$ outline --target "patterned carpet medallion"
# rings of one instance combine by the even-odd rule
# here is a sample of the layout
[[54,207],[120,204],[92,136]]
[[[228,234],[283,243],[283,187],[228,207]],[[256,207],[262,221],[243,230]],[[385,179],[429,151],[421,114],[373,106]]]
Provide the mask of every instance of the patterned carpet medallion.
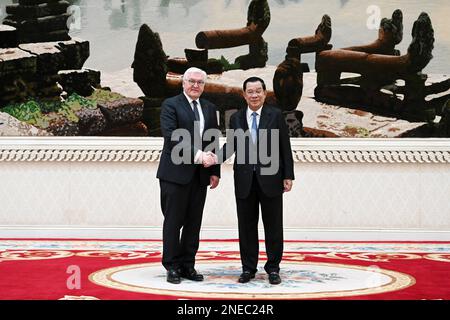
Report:
[[393,243],[369,242],[312,242],[290,241],[285,243],[285,252],[281,267],[282,284],[270,285],[263,267],[265,259],[264,246],[262,241],[258,271],[254,280],[243,285],[237,282],[241,269],[238,245],[237,241],[202,241],[197,258],[196,269],[206,277],[204,282],[196,282],[184,279],[177,285],[166,282],[164,269],[161,264],[161,241],[96,240],[0,240],[0,287],[0,299],[100,299],[104,300],[129,299],[175,300],[180,299],[256,299],[260,300],[329,299],[450,299],[450,243],[398,242]]

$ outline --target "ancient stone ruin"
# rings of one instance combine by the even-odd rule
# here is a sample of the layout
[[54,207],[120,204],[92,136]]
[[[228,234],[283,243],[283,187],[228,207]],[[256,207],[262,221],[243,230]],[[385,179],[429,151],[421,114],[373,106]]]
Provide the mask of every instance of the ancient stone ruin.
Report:
[[200,31],[196,36],[195,41],[197,49],[185,48],[185,58],[175,57],[170,57],[167,61],[168,71],[173,73],[182,74],[190,67],[197,67],[202,69],[209,74],[221,74],[224,70],[224,62],[220,60],[208,57],[208,50],[229,48],[247,45],[249,46],[249,54],[237,57],[233,65],[237,69],[261,68],[265,66],[268,59],[268,47],[262,36],[270,22],[270,9],[267,0],[252,0],[249,5],[247,17],[247,23],[245,27],[239,29],[223,30]]
[[163,49],[159,34],[152,31],[148,25],[143,24],[140,28],[134,56],[134,60],[131,66],[133,69],[133,79],[139,86],[146,97],[153,97],[157,98],[166,97],[166,75],[168,71],[167,64],[167,56]]
[[30,43],[19,44],[17,47],[0,49],[0,63],[1,67],[0,72],[0,105],[4,106],[8,103],[13,102],[23,102],[29,97],[34,97],[45,100],[58,100],[59,96],[62,92],[62,88],[58,82],[61,77],[57,74],[61,70],[75,70],[81,67],[89,56],[89,43],[82,40],[75,39],[62,42]]
[[304,115],[301,110],[296,110],[302,97],[303,89],[303,72],[309,72],[309,65],[301,63],[301,54],[315,52],[319,52],[323,50],[331,49],[333,47],[329,43],[332,34],[331,25],[331,19],[328,15],[324,15],[313,36],[300,37],[290,40],[286,49],[286,56],[284,61],[278,65],[273,77],[273,88],[278,106],[283,110],[288,126],[291,137],[298,137],[307,136],[303,129],[303,125],[302,120]]
[[[89,56],[89,42],[81,39],[71,39],[68,33],[67,21],[70,16],[67,12],[68,1],[46,0],[19,0],[19,4],[8,5],[5,10],[8,14],[0,27],[0,113],[0,135],[27,135],[31,134],[48,135],[148,135],[147,128],[142,124],[143,102],[138,99],[130,99],[117,94],[100,91],[100,71],[82,68]],[[22,124],[18,125],[14,117],[21,119]],[[32,125],[38,127],[33,130]]]
[[[403,40],[403,15],[401,10],[395,10],[390,18],[385,18],[381,21],[377,39],[371,43],[334,50],[331,43],[332,31],[331,18],[325,14],[313,35],[294,38],[288,42],[285,59],[277,67],[273,74],[273,88],[268,89],[267,103],[276,104],[283,110],[291,137],[310,136],[318,137],[327,136],[372,137],[435,136],[446,132],[448,116],[444,116],[448,110],[442,107],[450,96],[444,93],[450,89],[450,79],[430,84],[425,82],[428,77],[421,72],[431,59],[434,40],[433,29],[428,15],[424,12],[415,23],[412,31],[413,39],[407,54],[403,55],[395,47]],[[144,121],[151,135],[160,135],[159,122],[160,105],[165,98],[180,93],[182,89],[181,74],[189,67],[195,66],[216,74],[210,76],[203,96],[216,104],[220,113],[220,127],[224,131],[229,117],[235,110],[245,106],[241,85],[234,81],[244,75],[246,67],[222,73],[208,57],[209,50],[248,44],[251,48],[262,41],[262,36],[270,20],[270,11],[266,1],[251,1],[247,26],[241,29],[204,31],[198,33],[196,39],[197,49],[185,49],[186,58],[173,58],[165,54],[160,37],[144,24],[140,28],[133,65],[135,81],[144,93]],[[308,109],[309,115],[298,109],[304,90],[304,73],[307,74],[308,83],[316,83],[317,87],[309,88],[307,101],[303,104],[322,111]],[[258,57],[252,55],[252,48],[250,54],[236,59],[240,63],[248,58],[254,65],[248,67],[261,67],[259,71],[249,70],[255,74],[265,74],[272,68],[259,63]],[[302,62],[302,54],[316,54],[316,73],[309,73],[309,66]],[[438,115],[442,115],[439,133],[434,125],[426,127]],[[305,128],[303,120],[317,117],[311,127]],[[326,121],[339,114],[334,123],[327,127]],[[359,123],[352,123],[356,118],[365,119]],[[336,110],[340,105],[347,110]],[[441,96],[430,98],[434,93]],[[338,136],[333,132],[343,132]],[[403,85],[397,80],[403,80]]]
[[230,48],[245,45],[249,45],[249,54],[241,56],[236,58],[235,63],[238,64],[240,69],[260,68],[265,66],[268,59],[268,44],[264,40],[262,36],[269,25],[270,21],[270,9],[267,0],[252,0],[249,6],[248,11],[247,26],[242,28],[230,30],[222,30],[202,31],[197,34],[195,41],[198,48],[210,50],[217,49]]
[[[358,110],[360,116],[371,113],[390,119],[401,119],[413,122],[424,122],[429,124],[425,134],[433,136],[441,135],[446,125],[442,124],[438,128],[433,122],[437,116],[442,116],[441,122],[445,121],[443,106],[450,96],[447,92],[450,88],[450,79],[431,83],[422,71],[431,60],[434,43],[434,31],[429,16],[423,12],[414,24],[412,31],[413,40],[404,56],[395,47],[403,40],[403,13],[399,9],[394,11],[390,19],[385,18],[381,21],[377,39],[372,43],[333,50],[330,42],[332,34],[330,17],[325,15],[314,36],[295,38],[288,43],[286,60],[278,66],[274,79],[274,90],[280,106],[286,110],[292,110],[301,97],[302,75],[298,72],[302,53],[316,53],[317,86],[314,91],[315,101],[327,103],[322,107],[341,106]],[[318,127],[326,128],[326,119],[331,118],[334,111],[330,111],[317,116],[323,119],[317,121]],[[391,128],[403,134],[400,127],[404,126],[400,120],[397,127]],[[359,129],[365,128],[352,128],[349,125],[348,130]],[[293,48],[297,48],[299,52],[295,52]]]
[[300,54],[315,52],[319,52],[325,50],[330,50],[333,46],[328,42],[331,40],[332,32],[331,18],[327,15],[323,15],[321,22],[317,28],[314,35],[310,36],[295,38],[289,41],[288,46],[291,47],[295,47],[299,48]]
[[7,15],[3,21],[3,24],[11,26],[16,29],[18,43],[31,43],[55,41],[63,41],[70,40],[69,31],[67,24],[70,14],[66,12],[70,4],[66,1],[54,0],[19,0],[19,4],[6,5],[6,11]]
[[307,53],[317,53],[322,51],[331,49],[333,45],[329,44],[332,34],[331,23],[331,19],[328,15],[324,15],[313,36],[308,36],[296,38],[290,40],[286,49],[287,54],[284,61],[278,66],[274,76],[273,85],[278,104],[283,110],[291,111],[296,109],[301,99],[303,86],[303,72],[309,72],[309,65],[301,63],[301,55]]
[[[413,39],[406,54],[400,56],[393,46],[402,39],[401,24],[401,12],[396,10],[391,21],[384,20],[381,25],[379,39],[371,45],[361,46],[344,49],[323,51],[317,54],[316,62],[317,78],[317,86],[315,92],[316,99],[325,103],[353,105],[385,115],[394,116],[411,121],[432,121],[441,110],[443,103],[442,99],[427,101],[425,99],[427,95],[439,92],[442,87],[438,85],[428,86],[424,84],[428,77],[420,71],[431,61],[434,42],[434,33],[430,18],[426,13],[422,13],[414,24],[412,31]],[[357,73],[362,76],[349,79],[340,79],[343,72]],[[401,85],[397,84],[397,80],[403,80],[405,84]],[[399,94],[403,95],[403,99],[399,98]]]
[[399,56],[400,52],[394,48],[401,42],[403,38],[403,14],[401,10],[398,9],[393,12],[391,19],[385,18],[381,20],[378,37],[375,41],[369,44],[344,48],[342,49],[345,50],[363,52],[371,54],[377,54],[394,55]]

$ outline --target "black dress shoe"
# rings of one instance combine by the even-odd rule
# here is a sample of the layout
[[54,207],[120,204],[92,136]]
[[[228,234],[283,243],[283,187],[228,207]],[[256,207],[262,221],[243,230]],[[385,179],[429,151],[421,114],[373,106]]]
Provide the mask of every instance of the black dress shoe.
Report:
[[250,280],[255,278],[255,273],[252,273],[248,271],[244,271],[240,276],[238,282],[241,283],[246,283],[250,281]]
[[204,276],[201,274],[197,273],[197,271],[192,267],[190,268],[184,268],[180,269],[180,275],[183,279],[184,278],[194,281],[202,281],[204,280]]
[[179,284],[181,281],[180,276],[177,270],[175,269],[170,269],[168,270],[167,271],[167,282],[175,284]]
[[279,284],[281,283],[281,279],[278,272],[271,272],[269,275],[269,283],[273,285]]

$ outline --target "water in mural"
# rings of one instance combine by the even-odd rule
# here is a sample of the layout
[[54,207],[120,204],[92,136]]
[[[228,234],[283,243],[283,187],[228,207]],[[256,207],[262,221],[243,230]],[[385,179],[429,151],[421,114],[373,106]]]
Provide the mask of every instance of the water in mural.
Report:
[[[73,22],[70,34],[91,41],[91,54],[86,65],[106,71],[119,70],[130,66],[133,56],[133,49],[136,43],[137,31],[142,23],[146,23],[155,31],[160,33],[166,52],[176,56],[182,56],[184,48],[195,47],[194,39],[198,31],[208,29],[239,28],[246,19],[247,9],[250,0],[68,0],[75,7],[72,9],[73,17],[79,19]],[[410,31],[414,21],[423,10],[429,14],[433,22],[436,40],[433,59],[424,71],[432,73],[442,73],[444,67],[448,66],[447,59],[450,54],[450,39],[448,19],[450,12],[450,2],[446,0],[433,0],[429,1],[415,0],[334,0],[326,1],[304,0],[269,0],[272,18],[270,25],[264,37],[269,44],[269,64],[275,65],[283,61],[286,44],[289,39],[307,33],[313,32],[323,14],[329,14],[333,20],[333,35],[332,42],[335,47],[344,47],[370,41],[376,37],[379,17],[388,17],[397,8],[402,9],[404,16],[405,36],[399,48],[402,52],[406,51],[411,39]],[[0,0],[0,20],[6,16],[5,6],[19,1],[17,0]],[[244,48],[226,50],[216,53],[232,57],[245,52]],[[314,57],[305,57],[305,61],[312,62]]]
[[[239,28],[246,19],[247,9],[250,0],[68,0],[71,4],[79,8],[72,8],[73,16],[79,18],[72,26],[71,35],[91,41],[91,55],[86,65],[108,71],[118,70],[128,67],[132,60],[133,51],[128,49],[135,47],[137,32],[142,23],[147,23],[154,31],[159,32],[166,51],[172,55],[183,55],[184,48],[195,46],[194,39],[198,31],[208,29]],[[433,22],[436,40],[433,59],[424,71],[434,73],[442,73],[442,68],[446,66],[446,57],[450,56],[450,35],[447,31],[449,26],[450,2],[446,0],[433,0],[429,1],[415,0],[334,0],[325,1],[305,0],[269,0],[272,18],[270,25],[265,35],[266,40],[269,44],[269,64],[275,65],[283,60],[286,43],[290,39],[305,33],[313,32],[323,14],[329,14],[333,19],[333,34],[332,43],[337,47],[345,47],[370,41],[376,37],[379,17],[388,17],[397,8],[402,9],[404,16],[405,36],[399,48],[402,52],[406,51],[411,39],[410,31],[414,22],[422,11],[429,13]],[[0,0],[0,20],[6,16],[5,6],[19,1],[16,0]],[[224,50],[223,54],[232,57],[245,52],[244,48]],[[307,61],[312,62],[314,57],[306,57]]]

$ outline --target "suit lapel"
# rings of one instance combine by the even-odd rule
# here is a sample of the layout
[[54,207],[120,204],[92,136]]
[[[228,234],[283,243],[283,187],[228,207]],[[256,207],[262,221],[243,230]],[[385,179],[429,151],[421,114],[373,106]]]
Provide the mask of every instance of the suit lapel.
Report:
[[203,99],[199,99],[204,119],[204,128],[205,130],[211,126],[209,122],[210,118],[209,109],[211,108],[208,108],[206,103]]
[[271,117],[271,113],[269,109],[267,107],[263,106],[261,113],[261,116],[258,128],[258,130],[261,129],[268,129],[268,123]]
[[[247,118],[247,111],[248,107],[244,107],[246,108],[242,108],[239,112],[239,121],[241,128],[245,131],[243,132],[248,132],[249,130],[249,128]],[[253,141],[251,138],[247,140],[245,140],[246,150],[247,150],[246,154],[248,157],[250,145],[254,145]]]
[[181,103],[182,101],[183,108],[186,112],[191,120],[194,121],[195,121],[195,117],[191,106],[185,95],[182,92],[179,96],[180,98]]
[[239,122],[241,126],[241,128],[245,131],[249,130],[248,123],[247,124],[247,119],[246,115],[247,107],[245,107],[238,111],[239,112],[238,117],[239,115]]

